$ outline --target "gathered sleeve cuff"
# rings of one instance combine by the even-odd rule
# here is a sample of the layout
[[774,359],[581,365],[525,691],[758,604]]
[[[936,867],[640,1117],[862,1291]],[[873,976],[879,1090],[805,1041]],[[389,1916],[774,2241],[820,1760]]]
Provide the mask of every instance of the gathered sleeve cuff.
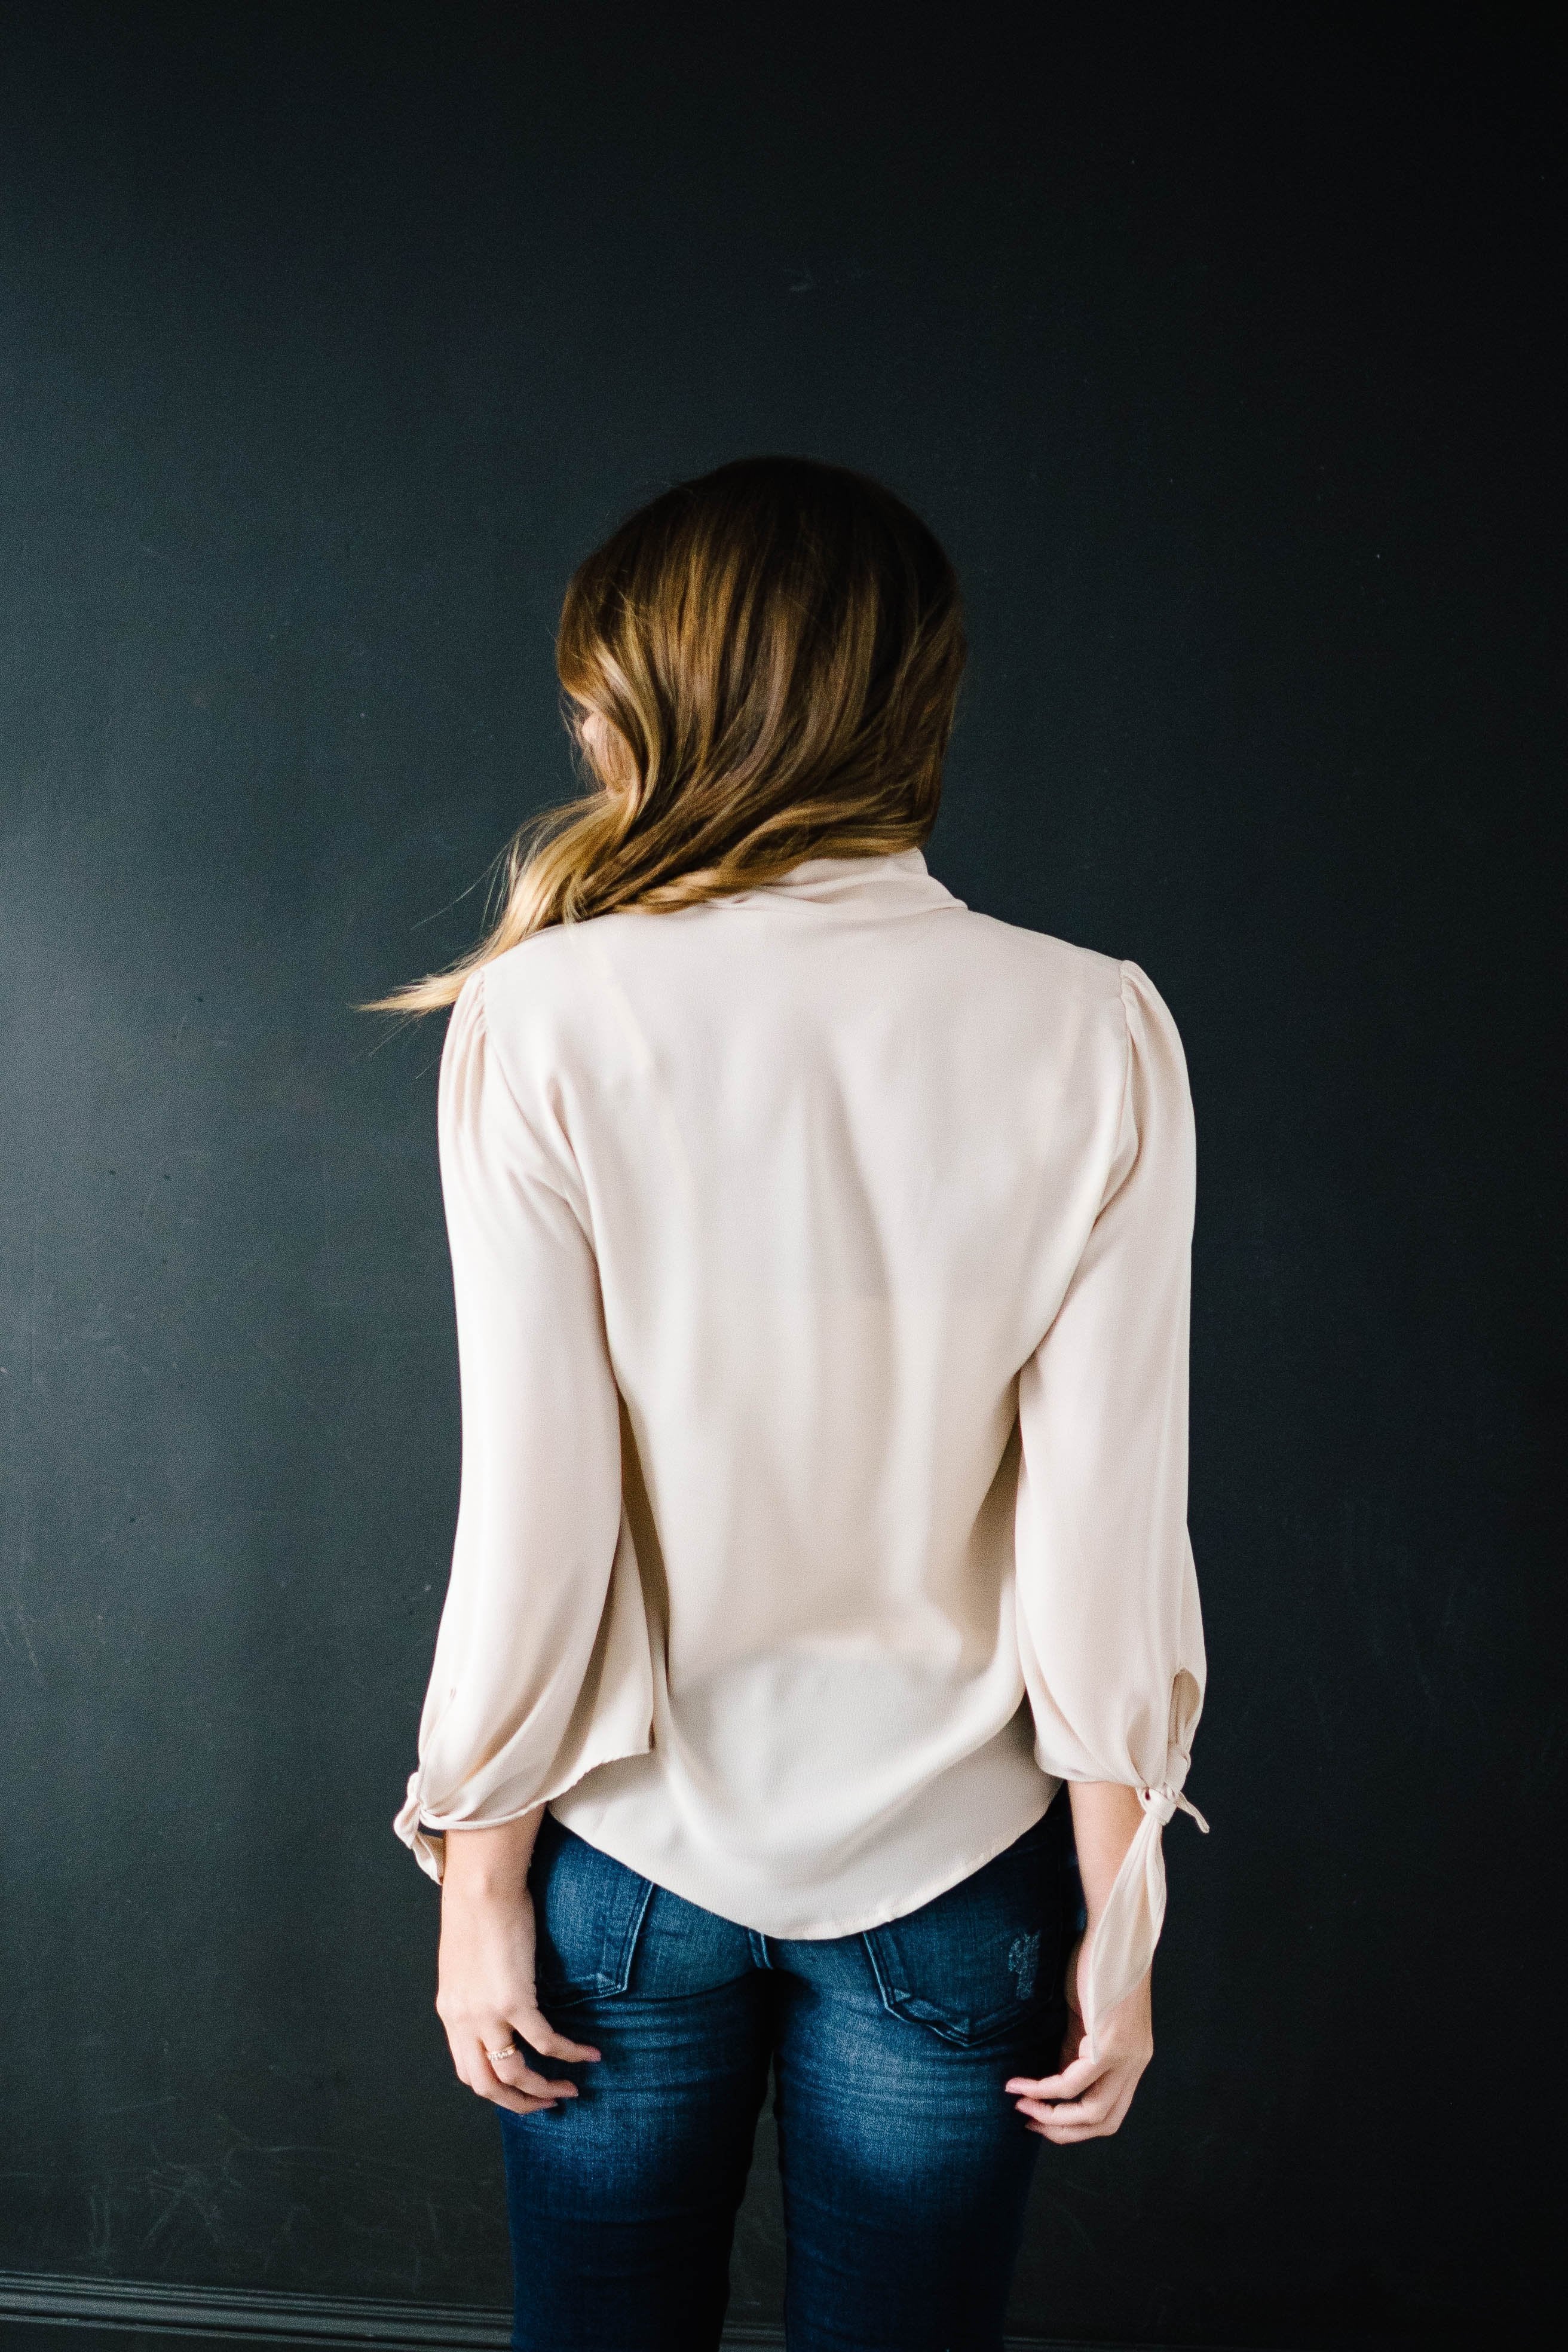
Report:
[[487,1024],[484,966],[469,977],[454,1006],[442,1054],[437,1110],[440,1171],[453,1276],[462,1417],[462,1475],[451,1568],[418,1734],[418,1762],[393,1825],[428,1876],[441,1880],[447,1829],[504,1822],[549,1801],[598,1764],[649,1749],[653,1684],[640,1580],[622,1495],[620,1402],[608,1352],[596,1264],[571,1166],[558,1140],[552,1150],[520,1106]]
[[1132,1990],[1152,1962],[1166,1909],[1163,1829],[1179,1808],[1207,1827],[1183,1793],[1207,1675],[1195,1573],[1186,1524],[1190,1277],[1195,1169],[1194,1123],[1184,1056],[1173,1018],[1144,972],[1129,961],[1120,967],[1126,1046],[1120,1120],[1094,1223],[1052,1323],[1019,1377],[1020,1465],[1016,1515],[1017,1615],[1021,1658],[1041,1768],[1064,1780],[1118,1782],[1137,1789],[1143,1814],[1089,1943],[1085,2025],[1091,2049],[1096,2022]]

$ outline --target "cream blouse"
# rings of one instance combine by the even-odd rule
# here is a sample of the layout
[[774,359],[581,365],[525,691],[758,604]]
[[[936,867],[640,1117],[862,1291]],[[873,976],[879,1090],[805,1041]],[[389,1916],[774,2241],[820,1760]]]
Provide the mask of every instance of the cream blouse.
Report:
[[677,912],[623,912],[540,933],[470,974],[452,1011],[440,1067],[437,1126],[459,1351],[464,1453],[451,1571],[399,1834],[439,1880],[447,1827],[505,1821],[539,1804],[638,1874],[775,1937],[834,1937],[906,1914],[973,1871],[1043,1814],[1065,1779],[1135,1785],[1145,1814],[1096,1936],[1090,2021],[1131,1988],[1152,1958],[1165,1907],[1161,1830],[1179,1802],[1205,1679],[1202,1622],[1186,1524],[1187,1367],[1194,1134],[1183,1050],[1169,1012],[1141,969],[970,911],[910,853],[805,861],[775,884]]

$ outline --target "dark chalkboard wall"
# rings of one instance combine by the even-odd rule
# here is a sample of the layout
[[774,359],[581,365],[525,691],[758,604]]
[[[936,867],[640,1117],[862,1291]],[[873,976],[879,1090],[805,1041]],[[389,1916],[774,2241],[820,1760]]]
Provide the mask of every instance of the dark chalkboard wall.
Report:
[[[0,2263],[12,2271],[500,2306],[510,2292],[493,2116],[452,2080],[431,2001],[437,1897],[393,1835],[445,1580],[459,1470],[454,1342],[433,1130],[440,1020],[394,1034],[350,1007],[475,936],[488,862],[521,814],[569,787],[550,644],[566,572],[622,511],[672,478],[750,450],[801,450],[874,470],[931,518],[963,573],[975,646],[932,867],[970,903],[1144,964],[1184,1032],[1200,1126],[1192,1503],[1213,1676],[1191,1784],[1214,1834],[1174,1826],[1155,2065],[1119,2139],[1045,2158],[1015,2309],[1021,2333],[1274,2347],[1437,2339],[1533,2305],[1552,2188],[1542,2157],[1563,1716],[1549,1626],[1542,1423],[1562,1235],[1539,1147],[1553,1073],[1546,465],[1556,435],[1546,218],[1560,163],[1541,52],[1505,16],[1272,8],[836,10],[431,5],[411,8],[8,8],[0,103],[0,911],[5,1030],[0,1247],[5,1966]],[[735,2318],[776,2316],[783,2245],[764,2130],[736,2263]]]

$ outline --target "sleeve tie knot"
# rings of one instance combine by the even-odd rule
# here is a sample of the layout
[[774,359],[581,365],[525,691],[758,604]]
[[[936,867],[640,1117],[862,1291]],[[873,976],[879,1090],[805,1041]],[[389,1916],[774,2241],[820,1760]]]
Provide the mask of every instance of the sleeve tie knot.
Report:
[[1170,1822],[1178,1809],[1187,1813],[1205,1835],[1210,1826],[1201,1812],[1184,1795],[1166,1783],[1156,1787],[1141,1787],[1138,1790],[1139,1801],[1144,1813],[1152,1816],[1163,1827]]

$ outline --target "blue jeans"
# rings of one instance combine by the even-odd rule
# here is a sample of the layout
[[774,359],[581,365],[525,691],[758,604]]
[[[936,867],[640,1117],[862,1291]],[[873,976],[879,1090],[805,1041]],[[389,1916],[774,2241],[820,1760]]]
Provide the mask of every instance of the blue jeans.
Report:
[[945,1894],[886,1926],[828,1940],[780,1939],[738,1926],[651,1884],[545,1815],[532,1863],[541,2008],[559,2031],[601,2050],[599,2063],[548,2062],[552,2076],[576,2081],[579,2097],[523,2116],[500,2109],[514,2272],[516,2352],[710,2352],[721,2336],[733,2227],[772,2065],[787,2238],[785,2321],[789,2352],[997,2352],[1033,2164],[1040,2147],[1002,2087],[1011,2074],[1053,2072],[1065,2026],[1062,1976],[1079,1898],[1066,1796],[1013,1845]]

